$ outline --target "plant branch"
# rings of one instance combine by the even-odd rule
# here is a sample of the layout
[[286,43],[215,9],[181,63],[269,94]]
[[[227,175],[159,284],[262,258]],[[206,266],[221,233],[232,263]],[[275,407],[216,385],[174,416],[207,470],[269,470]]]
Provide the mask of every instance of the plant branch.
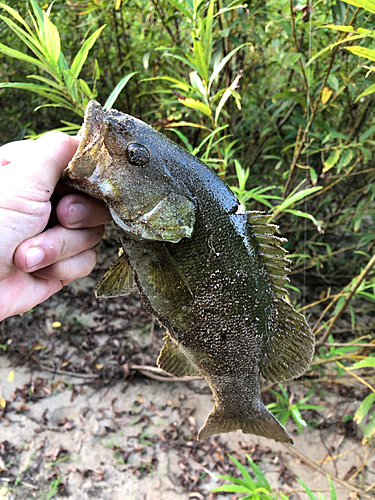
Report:
[[[307,139],[308,135],[310,129],[314,119],[320,103],[322,94],[327,82],[332,69],[335,58],[340,46],[336,45],[333,50],[332,53],[329,66],[326,73],[318,96],[313,106],[311,106],[311,114],[303,134],[302,139],[298,146],[296,151],[291,165],[289,174],[288,179],[285,185],[284,194],[285,198],[289,193],[292,179],[294,175],[294,171],[297,164],[301,155]],[[354,21],[359,10],[358,7],[349,24],[352,25]],[[344,33],[344,35],[338,35],[338,41],[345,39],[348,35],[348,33]],[[290,0],[290,1],[292,5],[292,0]]]
[[354,285],[351,289],[342,305],[339,310],[331,320],[329,325],[323,336],[321,338],[317,343],[318,346],[325,342],[326,339],[330,334],[334,326],[354,296],[356,292],[361,284],[366,278],[369,273],[372,269],[375,264],[375,254],[374,254],[362,272],[357,278]]
[[363,490],[350,483],[339,478],[329,473],[329,472],[318,465],[303,453],[292,446],[288,444],[284,444],[284,447],[294,455],[300,459],[312,468],[316,470],[321,474],[325,476],[329,476],[331,480],[358,494],[358,495],[367,499],[373,500],[374,497],[369,495]]

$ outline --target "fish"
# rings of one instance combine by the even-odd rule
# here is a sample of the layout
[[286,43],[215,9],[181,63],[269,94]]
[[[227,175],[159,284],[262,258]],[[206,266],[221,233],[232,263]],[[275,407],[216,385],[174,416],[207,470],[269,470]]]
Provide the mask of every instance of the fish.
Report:
[[139,119],[113,109],[105,110],[97,101],[89,101],[79,135],[80,141],[77,151],[61,177],[64,182],[104,202],[117,228],[121,247],[118,259],[106,273],[96,289],[97,297],[127,296],[137,286],[145,307],[166,329],[165,341],[157,361],[160,369],[177,376],[203,376],[213,393],[214,407],[198,433],[198,439],[237,430],[287,443],[293,443],[292,437],[261,401],[260,374],[269,382],[280,382],[299,377],[307,370],[314,352],[314,337],[306,320],[288,300],[285,287],[289,263],[283,245],[287,241],[276,234],[277,226],[269,223],[270,215],[260,211],[246,211],[225,182],[203,162]]

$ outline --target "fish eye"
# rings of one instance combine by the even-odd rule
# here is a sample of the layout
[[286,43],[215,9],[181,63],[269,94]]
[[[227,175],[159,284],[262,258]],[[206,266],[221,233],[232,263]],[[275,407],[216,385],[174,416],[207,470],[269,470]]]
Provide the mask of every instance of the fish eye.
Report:
[[131,143],[133,144],[129,144],[126,150],[126,154],[128,161],[132,164],[139,166],[143,166],[148,162],[150,158],[150,154],[148,149],[144,146],[136,143]]

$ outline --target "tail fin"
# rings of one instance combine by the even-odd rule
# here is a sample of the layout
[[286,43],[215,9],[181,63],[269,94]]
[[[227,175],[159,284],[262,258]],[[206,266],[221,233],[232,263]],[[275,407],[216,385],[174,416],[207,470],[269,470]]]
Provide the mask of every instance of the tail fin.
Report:
[[293,444],[294,442],[292,438],[285,429],[260,401],[255,408],[251,408],[248,415],[226,415],[225,408],[215,403],[215,405],[198,434],[198,439],[203,439],[215,434],[234,431],[240,429],[246,434],[252,434],[272,439],[276,441]]

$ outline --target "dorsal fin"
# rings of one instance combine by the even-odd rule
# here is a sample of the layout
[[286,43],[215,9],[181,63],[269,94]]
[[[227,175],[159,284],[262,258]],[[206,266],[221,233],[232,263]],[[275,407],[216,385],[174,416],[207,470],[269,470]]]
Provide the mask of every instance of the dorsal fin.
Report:
[[285,257],[286,251],[281,245],[287,241],[285,238],[281,238],[275,235],[278,226],[273,224],[266,223],[271,216],[263,212],[253,211],[247,213],[248,222],[251,226],[252,231],[258,243],[261,255],[271,282],[274,286],[274,292],[278,295],[285,295],[286,291],[284,288],[285,282],[290,281],[286,274],[291,271],[287,268],[291,261]]
[[310,364],[314,351],[315,338],[310,329],[305,319],[286,299],[287,292],[284,287],[285,282],[289,280],[286,275],[289,271],[288,266],[291,261],[285,257],[286,251],[281,245],[288,240],[274,235],[278,226],[266,222],[271,217],[263,212],[248,212],[247,215],[252,234],[258,242],[259,250],[274,292],[274,311],[270,319],[268,330],[263,337],[263,343],[259,366],[262,374],[270,382],[286,380],[300,376]]

